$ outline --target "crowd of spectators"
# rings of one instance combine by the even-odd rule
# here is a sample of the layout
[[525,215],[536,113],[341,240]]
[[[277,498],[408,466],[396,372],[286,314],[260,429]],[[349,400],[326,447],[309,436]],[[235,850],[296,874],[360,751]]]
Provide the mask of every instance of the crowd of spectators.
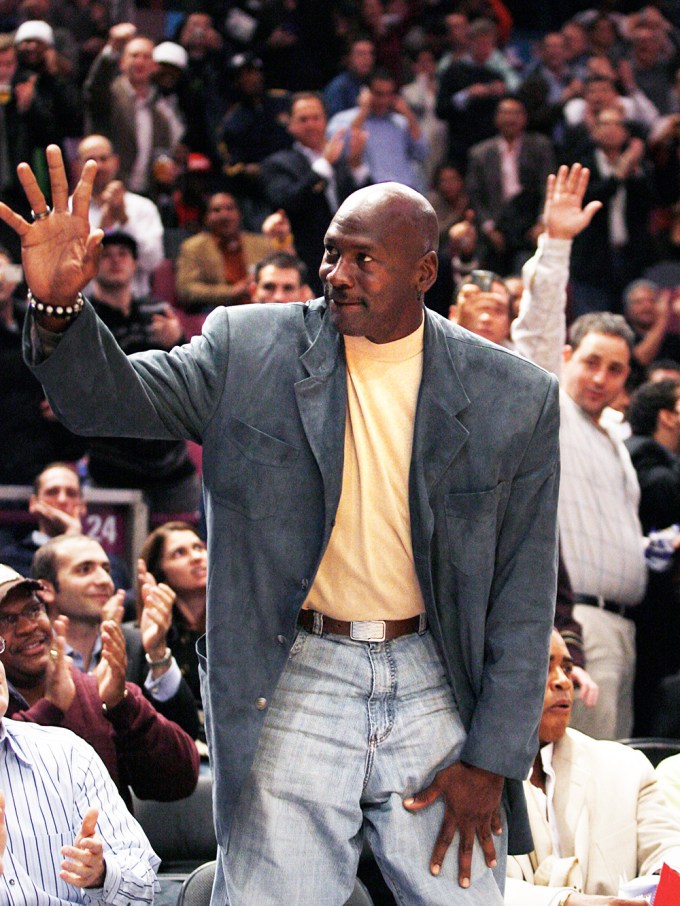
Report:
[[[29,217],[15,165],[27,160],[47,193],[46,144],[59,144],[74,184],[86,159],[98,162],[89,221],[105,231],[99,272],[86,293],[126,354],[185,343],[215,306],[308,300],[322,291],[318,276],[326,227],[343,200],[357,188],[394,179],[427,195],[439,216],[439,275],[425,305],[489,340],[507,346],[560,375],[562,386],[561,578],[556,623],[569,647],[567,677],[559,666],[553,688],[579,688],[573,723],[597,739],[655,733],[668,726],[680,738],[680,703],[663,691],[680,670],[680,565],[672,538],[660,567],[657,531],[680,525],[680,12],[674,3],[564,3],[540,31],[516,25],[514,5],[497,0],[273,0],[154,9],[156,19],[129,3],[21,0],[0,5],[0,199]],[[14,569],[6,602],[25,605],[0,618],[8,632],[34,624],[36,668],[28,685],[10,642],[1,660],[8,675],[10,716],[82,730],[109,697],[119,725],[94,743],[126,802],[135,769],[117,759],[144,719],[159,754],[172,744],[185,754],[181,792],[191,787],[196,768],[184,734],[171,741],[173,721],[203,740],[195,642],[205,629],[206,557],[198,523],[200,460],[185,442],[76,437],[61,426],[21,358],[22,277],[16,236],[0,225],[0,483],[35,484],[30,507],[37,529],[9,534],[3,520],[0,562]],[[84,535],[81,480],[95,486],[141,489],[157,526],[140,552],[136,585],[118,560]],[[93,591],[69,587],[69,568],[87,562]],[[43,583],[38,606],[34,586],[20,581],[32,572]],[[564,737],[566,746],[587,746],[578,735]],[[137,616],[120,630],[125,606]],[[59,643],[48,639],[50,617]]]

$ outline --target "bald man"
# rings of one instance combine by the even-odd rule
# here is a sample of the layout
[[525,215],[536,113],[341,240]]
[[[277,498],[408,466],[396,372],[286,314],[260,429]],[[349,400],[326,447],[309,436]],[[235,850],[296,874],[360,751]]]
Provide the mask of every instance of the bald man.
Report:
[[32,363],[60,417],[77,430],[154,437],[189,437],[202,442],[209,555],[207,632],[199,647],[214,778],[219,853],[213,905],[344,903],[351,893],[364,833],[398,899],[414,906],[500,906],[505,853],[501,800],[504,783],[515,843],[527,845],[526,816],[515,793],[535,756],[554,600],[558,425],[557,387],[551,375],[424,309],[424,294],[436,279],[438,224],[434,210],[420,194],[395,182],[371,186],[348,197],[326,232],[320,275],[325,297],[306,303],[217,309],[191,347],[125,357],[79,293],[93,269],[101,236],[89,232],[86,215],[95,166],[86,165],[69,214],[60,150],[49,147],[54,211],[48,209],[27,165],[20,173],[36,222],[29,224],[2,206],[0,216],[22,236],[26,277],[34,298],[26,329]]

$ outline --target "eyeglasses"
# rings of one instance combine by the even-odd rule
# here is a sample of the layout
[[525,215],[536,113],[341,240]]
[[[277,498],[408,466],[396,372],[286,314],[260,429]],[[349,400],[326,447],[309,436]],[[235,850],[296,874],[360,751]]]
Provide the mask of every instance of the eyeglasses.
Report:
[[[14,631],[20,619],[24,618],[29,621],[35,620],[42,614],[46,612],[45,605],[37,599],[26,605],[21,611],[14,613],[0,613],[0,633],[3,634]],[[5,644],[4,639],[2,640],[3,650]]]

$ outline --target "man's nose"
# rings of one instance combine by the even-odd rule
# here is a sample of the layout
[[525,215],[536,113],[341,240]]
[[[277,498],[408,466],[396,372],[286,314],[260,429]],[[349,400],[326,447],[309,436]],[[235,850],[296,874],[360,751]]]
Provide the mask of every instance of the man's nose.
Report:
[[338,259],[328,272],[325,279],[335,287],[351,285],[352,280],[349,263],[345,258],[339,257]]

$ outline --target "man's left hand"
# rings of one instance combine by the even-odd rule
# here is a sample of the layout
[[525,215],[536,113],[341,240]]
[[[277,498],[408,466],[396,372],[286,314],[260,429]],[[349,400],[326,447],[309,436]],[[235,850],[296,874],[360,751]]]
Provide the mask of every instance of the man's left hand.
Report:
[[106,866],[103,856],[103,844],[101,838],[95,833],[98,816],[97,808],[91,808],[85,813],[80,831],[75,840],[73,846],[64,846],[61,850],[64,860],[61,867],[60,878],[67,883],[80,888],[99,888],[103,886],[106,875]]
[[123,699],[125,692],[125,680],[127,665],[127,656],[124,637],[120,625],[112,620],[101,623],[102,656],[94,672],[101,701],[110,709],[115,708]]
[[446,853],[454,838],[457,830],[459,834],[459,883],[461,887],[469,888],[473,847],[476,834],[480,842],[487,865],[492,869],[496,864],[496,854],[492,834],[500,834],[502,830],[499,807],[504,781],[503,777],[460,761],[439,771],[429,787],[404,800],[404,806],[411,811],[418,811],[429,806],[442,796],[445,803],[445,815],[432,854],[430,869],[433,875],[439,875]]

